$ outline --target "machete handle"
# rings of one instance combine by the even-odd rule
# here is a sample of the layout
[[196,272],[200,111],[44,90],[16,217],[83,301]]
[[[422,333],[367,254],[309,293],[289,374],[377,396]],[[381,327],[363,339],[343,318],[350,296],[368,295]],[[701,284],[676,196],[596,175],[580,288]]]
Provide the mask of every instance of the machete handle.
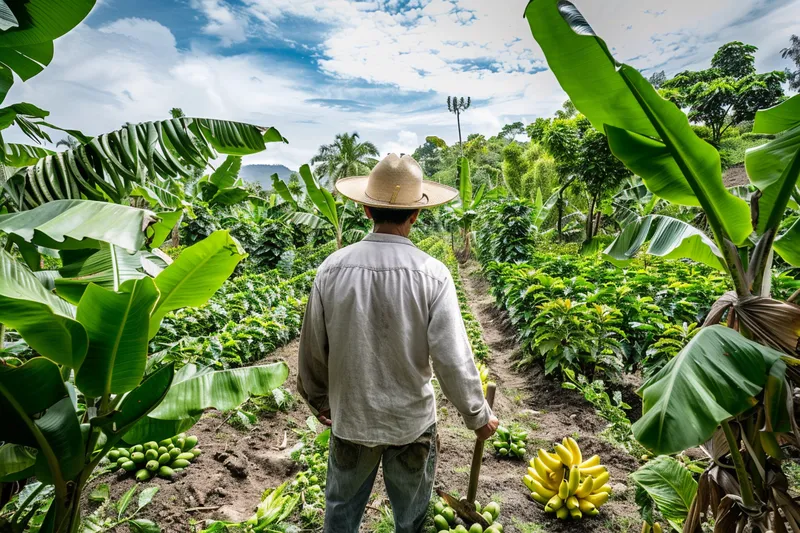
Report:
[[[481,467],[484,448],[484,442],[476,438],[471,469],[467,495],[467,502],[474,504],[477,492],[478,481]],[[487,384],[486,401],[491,409],[493,406],[496,388],[494,381]]]

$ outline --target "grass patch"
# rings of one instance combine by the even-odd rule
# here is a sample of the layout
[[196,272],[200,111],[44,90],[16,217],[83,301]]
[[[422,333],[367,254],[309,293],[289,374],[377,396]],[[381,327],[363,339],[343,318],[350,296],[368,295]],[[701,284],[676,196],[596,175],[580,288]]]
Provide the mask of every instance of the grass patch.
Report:
[[545,533],[545,529],[540,525],[536,523],[530,522],[523,522],[517,518],[513,518],[513,524],[516,529],[521,533]]
[[794,461],[784,461],[781,466],[783,471],[787,478],[791,490],[796,493],[800,493],[800,464]]

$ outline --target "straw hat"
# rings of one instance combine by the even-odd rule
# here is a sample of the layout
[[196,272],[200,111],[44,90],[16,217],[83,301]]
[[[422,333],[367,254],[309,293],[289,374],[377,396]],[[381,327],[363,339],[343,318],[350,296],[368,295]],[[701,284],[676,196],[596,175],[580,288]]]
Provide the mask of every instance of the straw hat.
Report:
[[396,209],[416,209],[429,208],[448,203],[455,199],[458,194],[456,189],[434,182],[423,179],[422,167],[410,156],[404,154],[401,158],[392,152],[376,165],[368,176],[347,177],[337,181],[335,187],[342,195],[358,203],[373,207]]

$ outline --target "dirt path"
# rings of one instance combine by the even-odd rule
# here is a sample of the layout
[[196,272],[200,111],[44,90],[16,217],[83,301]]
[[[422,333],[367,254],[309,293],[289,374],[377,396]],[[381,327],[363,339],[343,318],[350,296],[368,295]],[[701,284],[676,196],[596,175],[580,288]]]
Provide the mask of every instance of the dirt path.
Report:
[[[521,373],[513,371],[513,356],[518,347],[493,304],[487,283],[479,274],[476,265],[470,263],[462,274],[472,310],[482,324],[485,339],[490,348],[489,364],[492,376],[498,385],[495,409],[503,424],[514,422],[529,428],[529,450],[532,454],[538,447],[549,448],[568,434],[576,438],[587,456],[599,453],[609,469],[616,494],[599,517],[577,523],[555,521],[529,499],[521,480],[526,470],[526,462],[497,459],[487,448],[478,493],[479,502],[498,501],[502,508],[501,521],[508,533],[579,532],[620,532],[637,531],[641,524],[627,486],[627,475],[637,467],[635,459],[596,436],[605,426],[581,397],[560,387],[559,383],[544,376],[540,369]],[[162,489],[142,516],[156,521],[164,532],[190,533],[207,518],[241,522],[251,516],[265,488],[278,486],[299,471],[288,452],[299,440],[294,428],[303,428],[310,413],[301,402],[290,411],[265,418],[251,431],[238,430],[225,423],[221,412],[208,412],[189,433],[199,436],[199,446],[206,452],[175,481],[153,480]],[[442,445],[436,485],[463,494],[467,488],[474,437],[446,399],[439,398],[439,431]],[[290,375],[285,385],[296,397],[297,340],[269,355],[264,362],[283,359],[290,365]],[[387,504],[382,480],[379,476],[361,532],[373,532],[383,506]],[[112,497],[118,497],[133,484],[133,480],[120,474],[106,474],[96,481],[110,483]]]

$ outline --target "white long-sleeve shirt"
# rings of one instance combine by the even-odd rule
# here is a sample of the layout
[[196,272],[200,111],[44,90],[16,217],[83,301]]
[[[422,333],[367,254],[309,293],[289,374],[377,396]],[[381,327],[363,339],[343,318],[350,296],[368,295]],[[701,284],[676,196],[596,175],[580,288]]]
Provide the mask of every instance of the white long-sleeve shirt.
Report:
[[339,438],[367,446],[409,444],[437,420],[431,363],[443,392],[463,417],[467,427],[474,430],[488,423],[492,413],[484,397],[460,310],[454,283],[446,266],[415,247],[411,241],[401,236],[373,233],[360,242],[340,250],[328,257],[319,268],[309,298],[300,338],[298,389],[315,414],[330,408],[334,434]]

